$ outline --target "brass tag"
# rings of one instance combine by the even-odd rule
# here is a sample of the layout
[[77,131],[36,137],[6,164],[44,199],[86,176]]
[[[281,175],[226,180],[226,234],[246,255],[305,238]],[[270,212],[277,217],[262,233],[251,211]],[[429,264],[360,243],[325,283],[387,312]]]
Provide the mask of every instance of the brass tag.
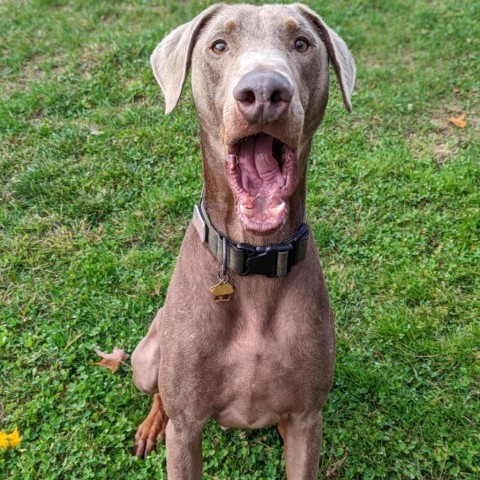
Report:
[[232,284],[225,280],[221,280],[218,284],[215,285],[210,288],[213,298],[214,302],[229,302],[234,292],[234,288]]

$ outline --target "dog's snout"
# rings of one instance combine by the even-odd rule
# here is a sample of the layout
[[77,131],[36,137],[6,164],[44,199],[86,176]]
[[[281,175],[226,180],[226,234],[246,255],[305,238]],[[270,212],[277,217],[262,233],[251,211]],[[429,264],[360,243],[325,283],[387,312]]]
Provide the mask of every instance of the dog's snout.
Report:
[[242,78],[234,89],[233,95],[238,105],[239,110],[248,122],[253,123],[268,123],[276,121],[287,111],[293,96],[294,91],[292,86],[286,77],[280,73],[273,71],[252,71]]

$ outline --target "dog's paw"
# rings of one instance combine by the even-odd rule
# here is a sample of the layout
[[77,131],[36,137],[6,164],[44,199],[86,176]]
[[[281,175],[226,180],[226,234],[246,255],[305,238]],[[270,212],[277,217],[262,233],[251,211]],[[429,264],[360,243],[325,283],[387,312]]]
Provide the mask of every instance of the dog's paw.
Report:
[[163,409],[163,406],[160,398],[157,393],[154,397],[154,401],[150,413],[143,422],[139,426],[135,435],[135,443],[133,451],[134,455],[140,458],[145,458],[155,450],[158,442],[165,442],[165,431],[168,419]]

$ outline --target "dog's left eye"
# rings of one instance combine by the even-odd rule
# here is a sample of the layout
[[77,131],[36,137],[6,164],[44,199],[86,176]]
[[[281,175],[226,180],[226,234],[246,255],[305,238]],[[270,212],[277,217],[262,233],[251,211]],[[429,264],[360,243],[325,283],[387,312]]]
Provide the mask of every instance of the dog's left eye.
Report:
[[218,55],[220,55],[226,52],[228,48],[226,43],[222,40],[221,40],[214,42],[214,43],[211,48],[214,53]]
[[307,40],[303,38],[300,37],[295,40],[294,45],[295,49],[299,52],[302,53],[306,52],[309,47],[309,44]]

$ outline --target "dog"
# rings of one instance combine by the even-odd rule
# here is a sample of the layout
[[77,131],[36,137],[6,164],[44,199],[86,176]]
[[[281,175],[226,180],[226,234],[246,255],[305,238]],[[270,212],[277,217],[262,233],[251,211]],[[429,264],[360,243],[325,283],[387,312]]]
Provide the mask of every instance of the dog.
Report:
[[322,411],[333,382],[335,341],[334,321],[326,286],[313,236],[305,219],[306,173],[312,138],[323,117],[327,105],[330,63],[336,75],[347,111],[351,110],[351,96],[355,79],[355,62],[344,41],[314,12],[302,4],[253,6],[214,4],[191,21],[173,30],[156,48],[151,57],[152,69],[165,97],[166,114],[176,106],[190,68],[192,76],[192,90],[201,136],[204,190],[185,235],[164,304],[132,355],[134,383],[141,391],[153,395],[153,407],[135,435],[135,455],[145,458],[161,439],[166,441],[167,471],[169,480],[200,479],[202,471],[201,438],[205,423],[212,417],[225,428],[256,429],[275,424],[283,439],[287,479],[317,479],[322,433]]

